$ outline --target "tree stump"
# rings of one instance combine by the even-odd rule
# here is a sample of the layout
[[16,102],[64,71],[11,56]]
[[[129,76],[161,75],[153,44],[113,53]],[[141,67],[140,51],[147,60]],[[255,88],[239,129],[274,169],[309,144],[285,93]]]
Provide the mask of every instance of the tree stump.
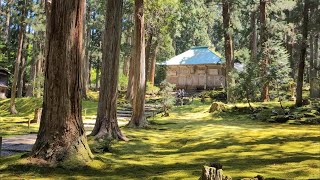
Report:
[[202,174],[200,178],[198,179],[201,180],[230,180],[233,179],[227,176],[223,176],[223,171],[222,169],[218,169],[214,167],[204,166],[202,170]]
[[34,119],[29,122],[31,123],[40,123],[42,111],[42,108],[36,108],[35,111],[34,115]]

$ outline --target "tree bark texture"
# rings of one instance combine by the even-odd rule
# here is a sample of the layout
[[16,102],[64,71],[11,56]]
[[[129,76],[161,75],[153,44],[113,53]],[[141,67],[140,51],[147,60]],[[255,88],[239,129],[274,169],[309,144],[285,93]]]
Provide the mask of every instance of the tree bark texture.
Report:
[[135,27],[134,55],[135,55],[134,62],[134,66],[131,68],[135,70],[134,71],[133,94],[134,94],[133,101],[133,111],[131,119],[128,125],[130,127],[136,127],[141,128],[147,126],[147,121],[145,115],[145,97],[146,85],[145,62],[145,39],[144,16],[144,0],[135,0],[135,15],[134,13],[135,24],[134,29]]
[[133,30],[132,33],[132,43],[131,56],[129,64],[130,64],[129,67],[128,85],[127,87],[126,100],[130,102],[132,105],[133,101],[133,94],[134,80],[134,76],[135,58],[135,30]]
[[8,0],[7,3],[6,15],[6,19],[5,34],[5,44],[8,44],[9,42],[10,25],[11,15],[11,6],[12,0]]
[[89,8],[87,8],[85,14],[86,14],[86,18],[84,22],[84,24],[87,26],[84,26],[85,30],[84,32],[85,36],[85,45],[83,50],[84,56],[84,66],[82,74],[82,87],[83,85],[82,92],[82,97],[86,99],[87,99],[88,84],[89,74],[89,51],[90,37],[91,39],[90,32],[90,27],[88,23],[89,23],[90,19],[90,13],[91,9]]
[[43,104],[43,109],[41,118],[40,127],[37,138],[32,150],[31,157],[43,160],[52,165],[70,165],[79,166],[91,160],[92,154],[88,146],[81,113],[82,109],[81,100],[81,69],[83,66],[82,62],[83,30],[84,0],[53,0],[51,4],[51,10],[48,27],[48,46],[45,68],[45,78]]
[[[311,76],[310,81],[310,97],[313,98],[320,98],[320,87],[319,70],[319,61],[318,57],[319,45],[318,47],[319,39],[319,34],[316,34],[314,37],[312,42],[309,42],[313,44],[314,50],[312,54],[312,64],[310,61],[310,67],[311,71],[310,76]],[[311,49],[311,44],[310,47]],[[311,53],[311,50],[310,51]]]
[[[21,60],[20,67],[18,80],[17,89],[17,97],[20,98],[24,95],[23,94],[25,86],[25,81],[26,77],[25,75],[27,66],[29,65],[28,62],[28,55],[29,39],[25,38],[24,39],[23,43],[23,47],[24,51],[23,50]],[[27,33],[30,33],[30,29],[29,32]],[[25,35],[23,36],[26,37]],[[25,31],[24,33],[26,33]]]
[[265,77],[267,74],[267,70],[269,63],[267,45],[268,38],[267,25],[267,1],[269,0],[260,0],[260,21],[261,25],[260,29],[261,45],[262,51],[261,70],[261,76],[263,81],[263,85],[261,93],[261,100],[264,101],[269,101],[269,83],[266,77]]
[[252,62],[256,62],[257,58],[257,27],[256,29],[257,18],[256,11],[252,11],[254,12],[251,12],[251,32],[252,30],[251,37],[251,60]]
[[227,95],[227,101],[230,102],[232,101],[232,96],[231,87],[233,83],[233,80],[230,74],[234,67],[234,57],[233,42],[231,33],[230,29],[231,31],[231,4],[230,0],[223,0],[222,3],[223,24],[224,30],[224,45],[225,51],[226,67]]
[[97,116],[96,123],[91,135],[95,136],[96,139],[105,138],[105,137],[113,139],[127,140],[122,133],[118,125],[117,116],[117,109],[118,87],[119,61],[120,56],[121,34],[121,24],[123,5],[123,0],[108,0],[106,7],[106,20],[104,37],[103,56],[101,74],[101,84],[99,96],[99,100]]
[[155,76],[156,64],[156,60],[159,48],[158,43],[158,41],[156,40],[153,46],[153,48],[150,59],[149,68],[148,82],[150,82],[153,86],[154,84]]
[[96,79],[95,90],[98,91],[99,87],[99,80],[100,68],[101,64],[100,66],[100,60],[98,57],[97,61],[96,74]]
[[14,74],[14,78],[12,84],[11,94],[10,107],[10,113],[12,114],[16,114],[19,112],[16,110],[15,101],[17,88],[18,78],[19,80],[19,75],[20,63],[22,55],[23,43],[25,27],[25,20],[26,8],[24,5],[26,5],[26,0],[22,1],[24,2],[22,10],[22,14],[20,23],[19,36],[17,53],[15,65]]
[[296,89],[297,97],[296,102],[296,106],[300,107],[304,104],[302,104],[303,98],[302,96],[303,92],[303,82],[304,78],[305,62],[306,55],[307,49],[308,30],[309,12],[309,0],[305,0],[304,3],[303,17],[302,34],[302,39],[301,52],[298,67],[297,87]]
[[204,166],[202,170],[202,173],[200,178],[198,179],[201,180],[226,180],[230,178],[223,176],[223,170],[221,169],[217,169],[213,167]]
[[152,49],[153,34],[151,31],[148,35],[145,51],[145,64],[146,68],[145,69],[146,75],[146,79],[148,79],[150,67],[150,61]]

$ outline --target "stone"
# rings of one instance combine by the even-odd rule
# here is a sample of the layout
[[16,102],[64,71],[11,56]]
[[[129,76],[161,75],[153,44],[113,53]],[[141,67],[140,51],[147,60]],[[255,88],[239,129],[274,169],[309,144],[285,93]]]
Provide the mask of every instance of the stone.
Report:
[[212,103],[212,104],[209,110],[209,113],[212,113],[216,111],[221,112],[221,111],[225,111],[226,109],[226,105],[223,103],[219,102],[216,102]]

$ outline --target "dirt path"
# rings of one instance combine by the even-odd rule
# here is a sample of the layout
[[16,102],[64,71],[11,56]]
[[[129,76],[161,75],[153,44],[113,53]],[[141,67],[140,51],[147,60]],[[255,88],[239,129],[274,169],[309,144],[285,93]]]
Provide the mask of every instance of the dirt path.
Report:
[[[2,143],[2,147],[1,156],[6,156],[11,155],[16,153],[27,152],[31,152],[33,144],[35,143],[37,136],[37,134],[29,134],[25,135],[20,135],[11,137],[3,138]],[[86,131],[86,135],[90,134],[95,124],[95,120],[93,119],[91,120],[85,120],[84,124]],[[118,119],[120,120],[118,122],[119,126],[123,126],[127,124],[127,120],[123,119]]]

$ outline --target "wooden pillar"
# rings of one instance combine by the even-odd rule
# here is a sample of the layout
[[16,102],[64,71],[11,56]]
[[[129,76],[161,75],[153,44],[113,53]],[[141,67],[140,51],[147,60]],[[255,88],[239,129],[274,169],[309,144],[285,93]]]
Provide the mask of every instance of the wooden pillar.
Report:
[[207,79],[208,75],[207,77],[208,72],[208,68],[205,64],[205,76],[206,82],[205,80],[205,85],[204,89],[206,90],[207,89],[207,85],[208,77]]

